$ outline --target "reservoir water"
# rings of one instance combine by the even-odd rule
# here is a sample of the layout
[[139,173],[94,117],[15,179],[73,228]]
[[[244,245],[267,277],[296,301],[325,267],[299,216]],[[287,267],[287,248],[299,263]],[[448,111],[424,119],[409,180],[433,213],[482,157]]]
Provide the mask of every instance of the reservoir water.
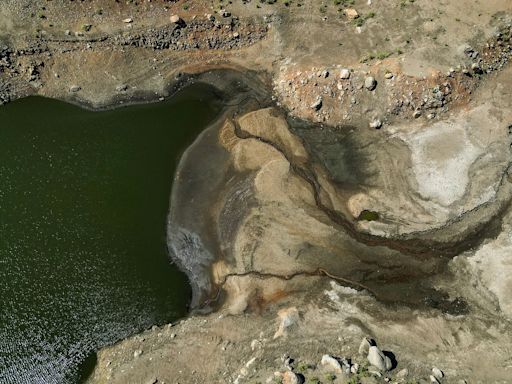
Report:
[[32,97],[0,107],[0,384],[75,383],[83,379],[84,364],[95,350],[153,325],[172,321],[186,314],[191,292],[185,277],[168,259],[165,227],[173,174],[180,156],[202,130],[218,116],[223,105],[211,87],[197,84],[187,88],[168,101],[155,104],[140,105],[99,112],[92,112],[59,101]]

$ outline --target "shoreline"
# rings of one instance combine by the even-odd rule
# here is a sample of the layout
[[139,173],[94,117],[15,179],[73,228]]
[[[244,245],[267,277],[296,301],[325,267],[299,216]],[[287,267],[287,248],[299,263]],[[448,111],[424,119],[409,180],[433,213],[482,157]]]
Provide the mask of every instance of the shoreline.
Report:
[[[63,10],[49,3],[43,17],[31,17],[14,2],[5,11],[17,10],[24,35],[12,39],[0,81],[19,81],[21,91],[56,98],[92,111],[168,100],[189,84],[202,82],[215,86],[226,105],[216,121],[209,125],[182,154],[173,181],[166,232],[170,258],[187,276],[193,294],[189,314],[178,322],[144,331],[98,351],[98,362],[87,383],[243,383],[281,381],[304,378],[313,382],[404,383],[410,379],[447,384],[507,382],[511,376],[510,355],[512,328],[511,268],[512,136],[512,9],[508,0],[440,2],[420,0],[395,3],[367,2],[318,4],[311,1],[276,3],[232,2],[217,6],[202,1],[151,3],[101,5],[101,14],[76,2]],[[356,347],[370,337],[396,356],[398,366],[369,373],[368,357]],[[349,360],[349,372],[324,365],[324,354]],[[176,14],[187,26],[182,31],[169,17]],[[432,379],[432,367],[443,368],[444,376]],[[0,35],[4,26],[0,4]],[[66,34],[73,43],[58,40]],[[79,29],[86,24],[92,33]]]

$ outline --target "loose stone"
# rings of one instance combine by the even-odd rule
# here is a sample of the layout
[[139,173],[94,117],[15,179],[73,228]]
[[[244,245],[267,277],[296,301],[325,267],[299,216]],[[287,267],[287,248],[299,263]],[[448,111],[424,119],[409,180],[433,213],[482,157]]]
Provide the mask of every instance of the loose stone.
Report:
[[433,367],[432,370],[433,376],[440,380],[441,379],[444,377],[444,373],[438,368],[437,367]]
[[344,69],[341,69],[340,74],[340,78],[343,79],[349,79],[350,77],[350,70],[346,68],[342,68]]
[[377,85],[377,82],[374,77],[370,76],[365,79],[364,85],[367,90],[371,91],[375,89]]
[[370,346],[368,354],[367,359],[370,364],[375,367],[382,371],[388,371],[392,368],[392,364],[391,359],[387,356],[376,346]]
[[175,24],[179,24],[181,21],[181,17],[176,14],[174,14],[170,16],[170,22]]
[[373,119],[369,124],[370,128],[378,129],[382,127],[382,121],[379,119]]
[[321,97],[319,96],[311,106],[311,110],[312,109],[317,111],[321,109],[322,105],[323,102]]
[[333,357],[329,355],[323,355],[321,361],[321,365],[326,367],[328,369],[338,373],[342,373],[343,371],[340,363]]

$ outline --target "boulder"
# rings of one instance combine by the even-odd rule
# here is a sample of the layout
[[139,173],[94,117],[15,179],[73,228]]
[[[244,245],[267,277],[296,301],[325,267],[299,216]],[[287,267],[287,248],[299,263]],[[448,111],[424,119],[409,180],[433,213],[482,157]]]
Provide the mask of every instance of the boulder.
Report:
[[375,345],[373,341],[373,340],[370,339],[366,337],[364,337],[361,342],[358,350],[359,354],[363,356],[367,356],[369,351],[370,346]]
[[77,92],[81,90],[81,87],[77,85],[72,85],[70,88],[70,92],[76,93]]
[[123,22],[128,24],[133,22],[133,19],[131,18],[127,18],[122,20]]
[[321,96],[318,96],[314,103],[310,106],[313,110],[317,111],[321,109],[323,102]]
[[302,377],[301,377],[293,372],[291,371],[285,371],[282,375],[282,383],[285,384],[302,384],[303,382]]
[[326,354],[327,355],[323,355],[321,361],[321,365],[327,368],[328,370],[333,371],[340,374],[344,372],[343,371],[341,365],[338,360],[331,356]]
[[370,128],[378,129],[382,127],[382,121],[379,119],[377,118],[373,120],[369,123]]
[[353,20],[358,18],[359,16],[358,12],[353,8],[345,8],[343,11],[345,15],[346,15],[348,19]]
[[349,79],[350,77],[350,70],[346,68],[342,68],[344,69],[341,69],[340,74],[340,78],[343,79]]
[[368,76],[365,80],[364,85],[367,90],[371,91],[375,89],[377,85],[377,82],[375,78],[371,76]]
[[440,380],[444,377],[444,373],[438,368],[433,366],[432,371],[433,376],[439,380]]
[[182,20],[179,15],[175,14],[174,14],[170,16],[170,22],[176,24],[180,24],[180,23]]
[[390,358],[383,353],[377,346],[370,346],[369,351],[367,357],[368,362],[373,366],[377,368],[382,371],[387,371],[391,370],[392,366],[392,362]]

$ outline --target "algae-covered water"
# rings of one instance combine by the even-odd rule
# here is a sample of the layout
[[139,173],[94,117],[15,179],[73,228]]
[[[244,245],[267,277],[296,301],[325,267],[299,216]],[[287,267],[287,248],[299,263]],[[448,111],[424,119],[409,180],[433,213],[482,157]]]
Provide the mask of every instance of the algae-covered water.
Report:
[[92,112],[59,101],[32,97],[0,107],[0,383],[75,383],[83,379],[85,362],[97,349],[150,326],[171,321],[185,314],[191,294],[186,278],[168,259],[166,241],[166,221],[173,173],[182,152],[220,112],[222,105],[211,87],[195,84],[164,103],[133,106],[101,112]]

